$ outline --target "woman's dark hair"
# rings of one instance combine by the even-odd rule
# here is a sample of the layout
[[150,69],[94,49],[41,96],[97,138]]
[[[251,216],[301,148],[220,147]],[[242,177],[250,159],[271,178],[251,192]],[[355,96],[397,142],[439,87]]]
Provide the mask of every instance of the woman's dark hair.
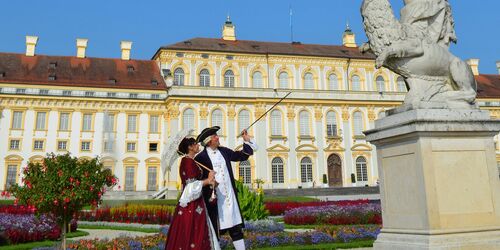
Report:
[[189,150],[188,147],[192,145],[196,144],[196,139],[194,138],[187,138],[187,137],[183,139],[179,145],[178,150],[180,155],[183,154],[187,154]]

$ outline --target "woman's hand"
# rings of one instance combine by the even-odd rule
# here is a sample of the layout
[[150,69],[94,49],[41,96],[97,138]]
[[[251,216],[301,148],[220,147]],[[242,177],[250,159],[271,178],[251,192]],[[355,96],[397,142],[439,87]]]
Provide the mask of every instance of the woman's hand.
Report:
[[207,178],[203,181],[203,186],[210,185],[215,185],[215,173],[214,171],[210,171]]

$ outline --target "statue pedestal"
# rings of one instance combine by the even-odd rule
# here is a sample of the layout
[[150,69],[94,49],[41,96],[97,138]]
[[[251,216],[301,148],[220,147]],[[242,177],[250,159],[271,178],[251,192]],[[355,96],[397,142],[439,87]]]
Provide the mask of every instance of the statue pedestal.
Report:
[[383,230],[374,244],[374,249],[408,250],[433,249],[500,249],[500,182],[493,138],[500,130],[500,121],[491,120],[488,111],[472,110],[412,110],[386,117],[375,122],[375,129],[365,132],[368,141],[377,146],[378,165],[381,182],[380,186],[383,222]]

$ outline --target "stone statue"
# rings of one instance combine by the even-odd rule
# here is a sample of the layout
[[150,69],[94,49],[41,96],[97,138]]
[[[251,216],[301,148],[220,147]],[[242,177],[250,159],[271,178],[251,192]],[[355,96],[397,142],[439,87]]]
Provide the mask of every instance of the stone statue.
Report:
[[421,109],[477,109],[478,107],[475,101],[477,86],[471,68],[464,62],[449,52],[450,43],[457,41],[450,5],[447,0],[404,0],[405,5],[401,12],[401,20],[397,20],[390,5],[389,0],[363,0],[361,11],[364,26],[369,42],[362,45],[360,49],[363,52],[370,51],[377,56],[375,66],[379,68],[384,66],[404,77],[409,91],[400,110]]

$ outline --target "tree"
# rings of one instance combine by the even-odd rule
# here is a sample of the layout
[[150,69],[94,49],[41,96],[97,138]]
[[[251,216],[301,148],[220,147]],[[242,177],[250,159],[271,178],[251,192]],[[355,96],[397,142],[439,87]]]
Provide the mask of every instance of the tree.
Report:
[[60,155],[56,155],[52,153],[47,155],[43,160],[41,164],[37,163],[29,162],[27,167],[23,171],[23,186],[15,185],[11,187],[10,191],[19,203],[34,207],[37,214],[50,213],[54,214],[61,229],[62,248],[66,249],[66,238],[67,224],[84,206],[89,205],[96,207],[102,200],[102,196],[105,191],[105,187],[112,187],[116,185],[117,179],[109,169],[104,169],[98,158],[88,159],[79,159],[68,154]]

